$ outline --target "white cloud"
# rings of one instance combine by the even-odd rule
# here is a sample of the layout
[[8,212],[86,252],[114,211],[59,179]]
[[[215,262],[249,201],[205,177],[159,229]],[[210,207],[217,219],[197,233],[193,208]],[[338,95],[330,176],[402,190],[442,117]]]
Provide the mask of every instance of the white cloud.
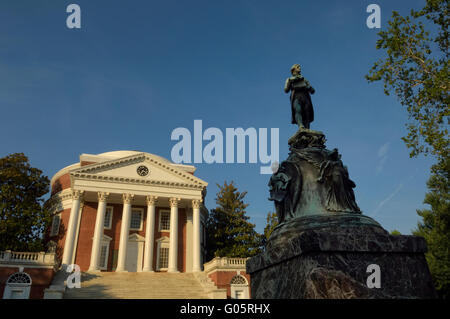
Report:
[[390,143],[391,142],[388,142],[384,144],[379,148],[378,152],[378,156],[379,158],[382,157],[386,156],[389,149]]
[[385,199],[380,202],[371,215],[371,217],[375,216],[383,207],[386,203],[390,201],[396,194],[400,192],[404,185],[403,183],[400,183],[394,191],[385,198]]
[[380,147],[378,151],[378,155],[379,161],[377,166],[376,171],[377,174],[381,173],[383,169],[388,157],[387,154],[389,150],[390,142],[387,142]]

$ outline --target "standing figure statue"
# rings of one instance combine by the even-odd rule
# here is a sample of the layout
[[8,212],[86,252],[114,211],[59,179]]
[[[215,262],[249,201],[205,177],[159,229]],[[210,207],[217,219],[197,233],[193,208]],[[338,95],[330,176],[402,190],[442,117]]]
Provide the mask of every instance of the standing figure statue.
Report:
[[291,91],[290,99],[291,103],[292,120],[292,124],[297,124],[301,128],[310,128],[310,123],[314,121],[314,112],[311,100],[310,93],[314,95],[315,90],[311,87],[309,83],[301,74],[301,69],[299,64],[294,64],[291,68],[291,72],[292,76],[287,79],[285,85],[284,91],[287,93]]

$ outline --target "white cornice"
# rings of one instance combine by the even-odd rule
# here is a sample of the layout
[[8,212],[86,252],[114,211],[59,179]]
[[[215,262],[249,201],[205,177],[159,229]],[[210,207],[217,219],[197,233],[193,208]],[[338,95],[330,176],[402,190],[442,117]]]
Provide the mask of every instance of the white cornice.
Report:
[[139,185],[162,186],[172,188],[185,188],[197,190],[202,190],[206,185],[197,184],[185,183],[174,182],[155,180],[150,180],[135,178],[115,176],[111,176],[94,174],[88,174],[74,173],[70,175],[77,179],[82,180],[101,181],[118,183]]
[[75,163],[65,167],[57,172],[51,179],[50,185],[53,186],[54,182],[59,178],[65,174],[71,171],[72,170],[80,167],[80,163]]

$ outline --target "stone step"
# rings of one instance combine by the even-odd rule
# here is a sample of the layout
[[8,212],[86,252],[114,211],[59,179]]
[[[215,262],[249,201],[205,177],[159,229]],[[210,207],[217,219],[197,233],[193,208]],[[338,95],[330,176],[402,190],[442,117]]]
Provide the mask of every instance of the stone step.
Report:
[[213,283],[204,284],[202,285],[197,277],[190,273],[126,273],[100,272],[98,273],[82,273],[81,278],[81,288],[66,289],[64,298],[71,299],[100,299],[107,298],[160,299],[207,299],[209,291],[216,288]]

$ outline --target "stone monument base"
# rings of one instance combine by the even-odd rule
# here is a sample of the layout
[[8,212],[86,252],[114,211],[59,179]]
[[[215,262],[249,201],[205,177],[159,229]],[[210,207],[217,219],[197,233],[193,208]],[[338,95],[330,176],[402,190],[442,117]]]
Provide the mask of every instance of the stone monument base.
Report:
[[[431,276],[424,255],[426,251],[426,243],[422,237],[397,235],[391,235],[372,219],[364,215],[343,213],[321,216],[308,216],[290,220],[274,230],[264,253],[247,260],[247,271],[251,276],[251,296],[256,299],[294,299],[309,298],[313,299],[388,298],[436,298],[436,294],[431,280]],[[367,282],[373,271],[368,271],[368,265],[378,265],[380,270],[380,288],[369,288]]]

